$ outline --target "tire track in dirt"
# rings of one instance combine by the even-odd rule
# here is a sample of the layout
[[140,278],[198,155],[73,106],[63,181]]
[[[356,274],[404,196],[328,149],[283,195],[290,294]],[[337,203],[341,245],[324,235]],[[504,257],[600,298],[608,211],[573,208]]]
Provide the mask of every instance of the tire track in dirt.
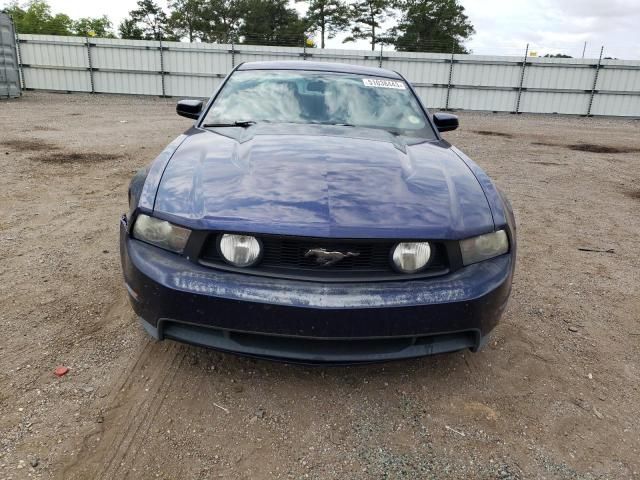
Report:
[[[170,391],[184,358],[184,350],[180,345],[170,342],[159,344],[149,339],[141,347],[140,354],[136,357],[123,380],[111,390],[117,392],[104,409],[104,422],[101,429],[90,432],[86,435],[75,461],[62,472],[61,478],[90,478],[101,479],[128,478],[127,462],[134,458],[166,397],[166,392]],[[103,438],[94,451],[90,451],[89,438],[101,433]],[[146,382],[142,377],[148,372],[152,372]],[[148,365],[154,366],[147,370]]]
[[[161,385],[156,389],[152,408],[146,411],[144,418],[137,427],[129,445],[125,450],[125,454],[119,461],[115,463],[117,469],[115,473],[119,473],[121,467],[127,468],[126,464],[133,465],[141,446],[148,433],[151,426],[158,417],[158,413],[163,405],[168,396],[165,392],[172,390],[177,374],[180,369],[185,358],[184,348],[180,346],[174,346],[176,352],[172,359],[171,364],[170,371],[163,377]],[[127,469],[123,476],[118,475],[116,478],[130,478],[131,470]],[[108,479],[110,476],[102,476]],[[178,362],[174,361],[179,357]]]
[[[123,404],[134,405],[115,424],[125,428],[117,428],[118,432],[105,452],[111,452],[111,456],[105,464],[104,469],[95,478],[109,479],[114,478],[125,478],[118,474],[124,465],[129,449],[135,446],[138,434],[142,426],[146,424],[145,433],[148,429],[149,415],[152,411],[151,422],[166,396],[163,392],[167,391],[173,382],[176,370],[176,360],[181,351],[180,347],[174,344],[169,344],[167,349],[162,349],[164,354],[164,361],[155,368],[152,376],[148,383],[155,384],[155,388],[149,391],[142,402],[136,402],[131,397]],[[149,340],[145,352],[138,360],[128,375],[128,386],[119,390],[128,394],[122,397],[130,397],[133,392],[130,392],[132,382],[139,378],[142,367],[147,361],[156,364],[156,353],[161,347]]]
[[[114,397],[103,410],[106,416],[112,411],[115,411],[123,405],[126,405],[125,401],[127,396],[123,393],[128,390],[134,379],[133,373],[138,371],[139,365],[147,359],[153,342],[149,339],[142,345],[140,353],[118,387],[110,390],[116,392]],[[92,464],[100,464],[99,458],[91,459],[92,454],[87,452],[88,448],[88,438],[99,432],[93,431],[85,435],[82,447],[74,461],[65,467],[60,478],[76,477],[83,478],[86,472],[82,471],[77,475],[78,465],[85,466]],[[99,456],[99,451],[104,451],[101,447],[94,455]],[[107,429],[103,427],[98,430],[103,433]],[[114,445],[115,439],[111,442],[110,447]]]

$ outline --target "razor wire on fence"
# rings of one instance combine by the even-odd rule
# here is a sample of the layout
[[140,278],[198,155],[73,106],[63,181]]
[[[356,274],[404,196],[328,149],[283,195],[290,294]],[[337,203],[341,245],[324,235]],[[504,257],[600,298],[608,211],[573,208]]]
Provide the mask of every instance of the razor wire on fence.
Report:
[[208,97],[231,70],[243,62],[271,60],[293,60],[347,63],[395,70],[410,81],[427,106],[434,109],[577,114],[582,115],[605,115],[640,116],[640,62],[606,59],[601,48],[599,59],[565,58],[543,58],[530,56],[533,49],[530,45],[511,55],[473,55],[462,52],[454,46],[432,41],[419,46],[432,51],[397,51],[382,43],[376,45],[374,50],[350,49],[320,49],[298,35],[287,38],[271,38],[280,45],[264,45],[264,37],[243,36],[227,44],[50,36],[46,35],[19,35],[21,73],[25,88],[35,89],[172,96]]
[[[341,41],[333,37],[326,47],[327,50],[348,50],[389,51],[468,54],[483,55],[514,55],[519,56],[525,51],[526,43],[519,46],[492,45],[473,49],[455,42],[439,40],[424,39],[410,42],[392,41],[383,37],[374,39],[373,46],[371,40],[361,40],[356,43],[352,41]],[[214,38],[202,43],[272,46],[283,46],[304,48],[321,51],[319,38],[314,35],[288,34],[280,33],[268,36],[255,34],[249,35],[226,35],[218,39]],[[530,52],[532,57],[553,58],[597,58],[601,45],[584,42],[553,44],[530,43]]]

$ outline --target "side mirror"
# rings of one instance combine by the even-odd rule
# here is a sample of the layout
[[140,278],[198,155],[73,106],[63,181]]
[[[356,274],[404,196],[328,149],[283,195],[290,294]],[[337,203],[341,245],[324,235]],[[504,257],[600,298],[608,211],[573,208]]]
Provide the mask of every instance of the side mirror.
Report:
[[439,132],[443,132],[450,131],[457,129],[459,125],[459,121],[457,116],[452,114],[444,113],[434,113],[433,118],[434,122],[439,131]]
[[202,111],[203,106],[203,102],[199,100],[182,100],[177,103],[176,110],[177,114],[184,117],[194,119],[198,119]]

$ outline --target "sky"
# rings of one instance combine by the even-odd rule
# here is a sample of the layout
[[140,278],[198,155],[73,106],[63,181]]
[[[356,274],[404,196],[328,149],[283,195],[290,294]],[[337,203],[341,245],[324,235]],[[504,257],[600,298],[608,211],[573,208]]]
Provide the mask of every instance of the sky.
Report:
[[[564,53],[576,57],[581,57],[584,49],[586,58],[598,58],[601,46],[605,45],[604,56],[626,59],[640,59],[640,0],[460,0],[477,32],[465,44],[474,54],[501,55],[523,55],[528,42],[529,49],[540,55],[547,53]],[[92,0],[48,0],[54,13],[65,13],[74,18],[107,14],[116,26],[135,6],[136,0],[111,0],[107,2]],[[366,41],[344,44],[339,37],[328,41],[327,48],[368,48]],[[303,11],[303,3],[297,3],[296,8]],[[0,5],[8,4],[8,0],[0,0]],[[166,0],[160,0],[160,4],[166,5]]]

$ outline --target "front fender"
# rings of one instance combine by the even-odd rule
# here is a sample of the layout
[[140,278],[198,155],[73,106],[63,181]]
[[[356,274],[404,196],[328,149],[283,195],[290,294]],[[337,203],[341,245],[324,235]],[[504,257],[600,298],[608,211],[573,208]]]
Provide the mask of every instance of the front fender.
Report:
[[151,165],[149,165],[141,169],[137,172],[131,180],[129,186],[128,192],[129,214],[130,219],[138,205],[146,179],[150,170]]
[[143,185],[139,194],[138,200],[134,206],[145,209],[153,212],[157,190],[167,165],[173,155],[178,148],[187,137],[187,135],[183,134],[174,139],[156,158],[149,167]]

